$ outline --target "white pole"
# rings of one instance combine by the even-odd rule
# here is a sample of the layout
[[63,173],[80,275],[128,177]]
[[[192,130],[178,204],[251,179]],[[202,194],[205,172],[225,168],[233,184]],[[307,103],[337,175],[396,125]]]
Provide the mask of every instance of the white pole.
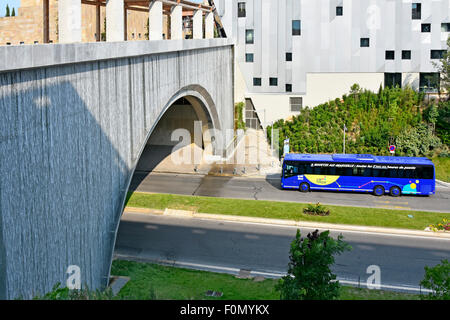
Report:
[[347,153],[346,152],[345,147],[346,142],[346,138],[345,134],[347,129],[345,123],[344,125],[344,135],[343,142],[344,140],[343,145],[343,154]]

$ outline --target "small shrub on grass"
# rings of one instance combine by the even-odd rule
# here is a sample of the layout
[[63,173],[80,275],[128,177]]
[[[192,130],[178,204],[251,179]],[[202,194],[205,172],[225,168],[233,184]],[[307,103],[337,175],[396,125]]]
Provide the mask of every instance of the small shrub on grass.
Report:
[[450,231],[450,220],[444,218],[443,221],[437,224],[433,225],[433,224],[429,226],[430,229],[435,232],[440,231]]
[[425,267],[425,277],[420,283],[422,287],[432,290],[433,292],[426,295],[421,295],[422,300],[450,300],[450,265],[448,260],[442,260],[440,265],[439,264],[434,267]]
[[313,204],[309,204],[307,207],[303,209],[303,212],[306,214],[320,216],[329,216],[330,214],[330,210],[327,210],[327,208],[323,206],[319,203],[318,203],[314,205]]
[[114,296],[110,288],[105,291],[96,290],[94,291],[87,288],[77,290],[71,290],[66,287],[61,287],[61,283],[57,283],[52,289],[53,290],[42,296],[37,295],[32,300],[112,300]]
[[296,237],[291,244],[290,255],[290,259],[287,276],[283,277],[276,286],[276,290],[280,292],[280,298],[283,300],[330,300],[338,298],[340,290],[340,285],[330,268],[335,262],[334,255],[340,254],[345,251],[352,248],[342,240],[344,236],[340,235],[336,240],[329,236],[329,231],[319,233],[318,230],[307,235],[307,238],[301,238],[300,230],[298,230]]

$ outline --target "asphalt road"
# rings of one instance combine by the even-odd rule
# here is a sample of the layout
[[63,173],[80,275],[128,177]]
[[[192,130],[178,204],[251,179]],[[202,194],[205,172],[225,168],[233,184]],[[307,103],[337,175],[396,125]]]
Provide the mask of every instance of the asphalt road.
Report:
[[[147,261],[167,261],[192,268],[226,272],[243,269],[270,275],[285,273],[287,269],[290,243],[295,236],[296,228],[243,223],[237,223],[125,213],[121,222],[116,244],[115,255]],[[437,265],[442,259],[450,259],[450,239],[445,239],[350,232],[342,232],[345,240],[354,249],[337,257],[333,270],[340,280],[359,281],[364,285],[368,279],[367,268],[372,265],[379,265],[381,272],[381,282],[383,286],[417,287],[424,274],[424,267]],[[312,229],[301,229],[304,237]],[[336,237],[340,232],[332,231],[331,236]]]
[[134,176],[130,189],[142,192],[163,193],[216,197],[265,200],[302,202],[303,203],[319,202],[323,204],[380,208],[427,211],[450,212],[450,188],[439,184],[435,195],[429,197],[417,196],[405,196],[394,198],[389,196],[377,197],[371,194],[314,191],[309,193],[301,193],[295,190],[283,190],[280,186],[280,178],[274,178],[223,177],[217,176],[186,174],[172,174],[136,172]]

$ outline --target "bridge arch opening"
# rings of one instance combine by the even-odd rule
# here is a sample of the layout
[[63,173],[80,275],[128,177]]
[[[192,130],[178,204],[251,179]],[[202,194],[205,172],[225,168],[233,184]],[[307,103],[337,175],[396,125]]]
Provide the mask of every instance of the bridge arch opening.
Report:
[[189,173],[199,172],[207,170],[209,157],[215,154],[220,153],[215,132],[216,126],[219,126],[216,118],[216,124],[208,108],[201,99],[193,95],[185,95],[172,100],[167,108],[163,111],[148,137],[137,162],[132,181],[130,186],[130,190],[134,191],[142,179],[152,172]]

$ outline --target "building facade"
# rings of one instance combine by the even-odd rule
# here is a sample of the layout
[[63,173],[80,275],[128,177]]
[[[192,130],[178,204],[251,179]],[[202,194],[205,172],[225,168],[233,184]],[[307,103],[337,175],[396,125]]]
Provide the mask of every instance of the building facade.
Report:
[[[450,0],[255,0],[214,0],[228,37],[232,37],[236,43],[236,101],[245,100],[253,105],[263,126],[282,118],[286,119],[298,113],[300,107],[312,107],[337,98],[348,92],[353,84],[358,83],[360,87],[376,91],[382,86],[391,85],[410,86],[416,90],[437,91],[439,76],[433,63],[438,61],[447,48],[446,42],[450,32]],[[251,105],[247,112],[251,113]]]
[[[0,45],[38,44],[44,42],[44,28],[43,24],[44,18],[43,0],[21,0],[21,5],[16,16],[12,17],[0,17]],[[127,40],[148,40],[148,25],[149,13],[137,11],[127,10]],[[95,42],[97,37],[96,32],[96,6],[83,4],[81,13],[82,17],[82,42]],[[53,43],[58,43],[58,0],[49,0],[49,41]],[[103,5],[100,9],[101,31],[103,39],[105,38],[106,10]],[[168,17],[164,14],[163,21],[164,26],[163,31],[166,39],[169,31],[168,24]]]

